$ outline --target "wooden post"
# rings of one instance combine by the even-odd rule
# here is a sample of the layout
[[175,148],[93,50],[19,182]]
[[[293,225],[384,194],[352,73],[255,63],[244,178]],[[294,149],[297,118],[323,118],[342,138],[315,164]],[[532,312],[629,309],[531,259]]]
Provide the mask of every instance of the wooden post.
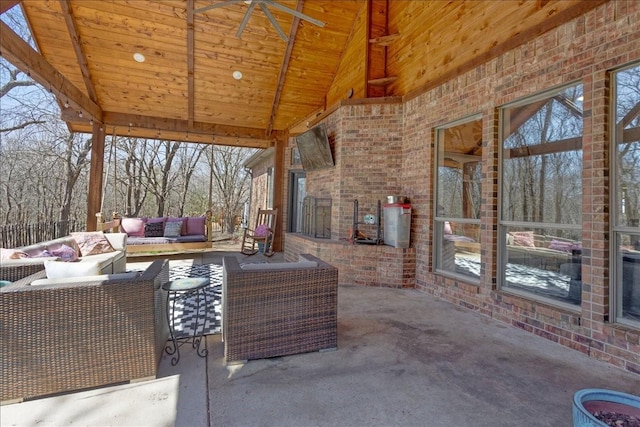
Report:
[[97,231],[97,221],[96,214],[101,211],[103,170],[104,160],[105,133],[100,122],[94,119],[93,128],[89,180],[89,184],[87,200],[87,218],[86,225],[87,231]]

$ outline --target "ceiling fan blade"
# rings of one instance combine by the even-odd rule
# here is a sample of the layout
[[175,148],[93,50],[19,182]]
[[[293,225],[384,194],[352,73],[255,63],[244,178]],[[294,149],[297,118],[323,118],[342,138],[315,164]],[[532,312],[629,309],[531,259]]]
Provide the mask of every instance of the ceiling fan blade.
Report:
[[260,3],[260,7],[271,23],[282,39],[286,42],[288,41],[288,38],[280,26],[266,6],[262,3]]
[[274,7],[308,22],[320,27],[324,27],[325,23],[316,19],[310,17],[293,9],[287,7],[275,2],[271,0],[262,0],[263,3],[266,3]]
[[247,24],[251,14],[257,3],[253,2],[249,5],[249,6],[247,11],[237,31],[236,36],[237,38],[241,38],[241,35],[244,29]]
[[242,2],[244,0],[228,0],[220,3],[214,4],[196,9],[195,8],[194,13],[199,13],[207,11],[212,9],[221,7]]

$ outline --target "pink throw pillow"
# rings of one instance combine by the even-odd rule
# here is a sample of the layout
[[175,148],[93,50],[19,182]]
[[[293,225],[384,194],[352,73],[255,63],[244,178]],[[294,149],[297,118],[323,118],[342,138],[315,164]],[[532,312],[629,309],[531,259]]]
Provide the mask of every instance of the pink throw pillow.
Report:
[[17,249],[12,249],[0,248],[0,259],[2,260],[17,259],[27,258],[30,256],[25,252],[24,251]]
[[125,232],[128,236],[137,237],[144,237],[144,232],[145,220],[141,218],[122,218],[121,221],[120,228],[121,232]]
[[513,237],[513,245],[517,246],[530,247],[535,247],[534,235],[533,231],[522,231],[518,232],[512,232],[508,233]]
[[98,254],[114,252],[115,250],[102,232],[76,232],[71,234],[80,249],[82,256],[86,256]]
[[63,261],[69,262],[73,262],[79,259],[78,255],[75,249],[69,246],[65,245],[61,245],[59,248],[51,250],[50,252],[53,256],[58,257]]
[[205,225],[206,217],[202,216],[203,217],[187,217],[187,230],[186,235],[205,235]]
[[146,219],[146,223],[162,223],[166,222],[167,218],[168,217],[151,217],[153,218],[148,218]]
[[450,222],[446,221],[445,220],[444,227],[444,234],[447,235],[452,235],[453,233]]

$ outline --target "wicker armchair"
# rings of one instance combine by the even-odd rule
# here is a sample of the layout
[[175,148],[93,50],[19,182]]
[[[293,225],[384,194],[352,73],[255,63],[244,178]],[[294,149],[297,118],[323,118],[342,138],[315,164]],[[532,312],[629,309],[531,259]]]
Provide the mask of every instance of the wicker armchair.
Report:
[[16,263],[9,265],[5,263],[0,262],[0,280],[14,282],[36,273],[44,270],[44,264],[41,262],[35,263],[26,261],[23,263]]
[[169,279],[168,261],[159,260],[154,262],[138,278],[68,283],[56,285],[29,286],[32,281],[45,276],[42,271],[0,289],[0,379],[0,402],[19,401],[23,399],[155,377],[162,352],[168,336],[165,314],[166,293],[160,285]]
[[337,313],[338,269],[311,255],[302,255],[305,261],[315,262],[318,266],[299,266],[294,263],[288,266],[269,264],[255,264],[259,269],[248,270],[242,269],[236,257],[223,257],[223,331],[224,351],[226,362],[265,358],[337,348]]

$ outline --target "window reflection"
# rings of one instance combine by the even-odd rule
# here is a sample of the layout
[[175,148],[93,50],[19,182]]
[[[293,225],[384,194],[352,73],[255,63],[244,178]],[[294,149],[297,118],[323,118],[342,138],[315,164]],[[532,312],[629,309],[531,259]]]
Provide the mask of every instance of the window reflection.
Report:
[[583,86],[578,84],[532,98],[504,108],[502,112],[502,144],[501,235],[506,243],[502,251],[502,274],[500,285],[503,289],[512,289],[572,304],[580,304],[582,289],[581,264],[582,251],[581,236],[582,208],[582,133],[583,129],[582,102]]
[[480,280],[480,216],[482,169],[482,122],[480,116],[456,122],[436,130],[436,195],[438,203],[434,221],[435,231],[435,266],[437,271],[461,275],[473,280]]
[[574,232],[573,239],[556,236],[559,230],[553,229],[529,229],[513,228],[508,230],[506,240],[506,266],[504,287],[526,291],[540,296],[574,304],[579,304],[581,300],[582,284],[581,264],[582,256],[582,247],[579,237],[579,232]]
[[614,274],[612,274],[612,299],[616,308],[615,315],[618,321],[627,321],[640,322],[640,88],[640,66],[636,65],[614,73],[614,91],[615,123],[613,127],[613,169],[615,173],[613,196],[615,200],[614,222],[613,227],[617,244]]

